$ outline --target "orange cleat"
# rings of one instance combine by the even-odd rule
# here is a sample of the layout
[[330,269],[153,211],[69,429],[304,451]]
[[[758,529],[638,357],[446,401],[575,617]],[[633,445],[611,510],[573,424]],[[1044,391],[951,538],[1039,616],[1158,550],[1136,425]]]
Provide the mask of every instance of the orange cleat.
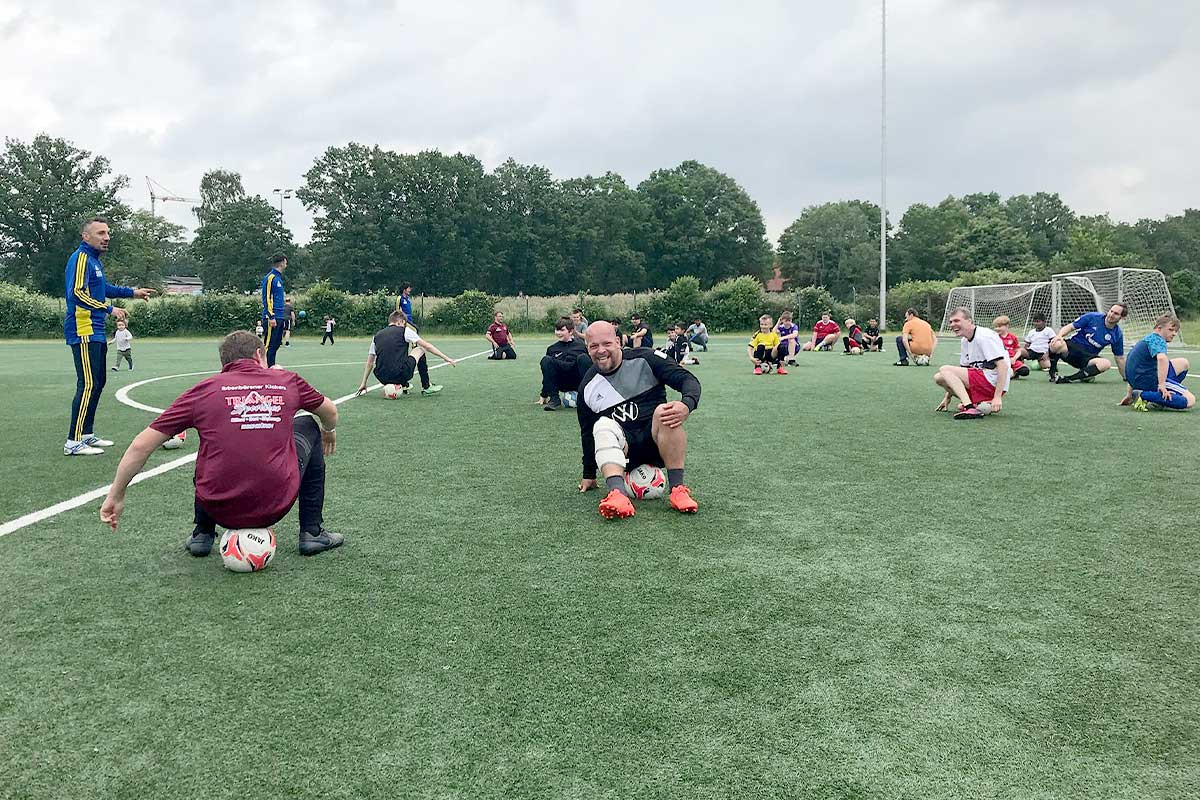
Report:
[[788,373],[786,369],[785,369],[781,364],[775,372],[779,375],[787,375]]
[[758,375],[762,375],[763,371],[760,366],[755,366],[753,372],[753,374]]
[[622,492],[618,489],[612,489],[606,497],[600,502],[598,510],[601,515],[607,519],[625,518],[634,516],[635,510],[631,500]]
[[695,513],[698,509],[698,505],[691,495],[688,487],[684,485],[678,485],[671,490],[669,500],[671,507],[681,513]]

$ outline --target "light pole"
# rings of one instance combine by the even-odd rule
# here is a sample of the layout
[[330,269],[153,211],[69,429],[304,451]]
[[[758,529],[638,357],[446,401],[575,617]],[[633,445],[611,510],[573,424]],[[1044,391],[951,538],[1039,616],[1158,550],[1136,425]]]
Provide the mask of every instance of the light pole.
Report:
[[273,188],[273,194],[279,195],[279,216],[280,224],[283,225],[283,203],[284,199],[290,199],[293,195],[293,188]]
[[880,275],[879,320],[880,330],[886,330],[886,224],[887,206],[886,183],[887,156],[886,137],[886,0],[881,0],[881,162],[880,247]]

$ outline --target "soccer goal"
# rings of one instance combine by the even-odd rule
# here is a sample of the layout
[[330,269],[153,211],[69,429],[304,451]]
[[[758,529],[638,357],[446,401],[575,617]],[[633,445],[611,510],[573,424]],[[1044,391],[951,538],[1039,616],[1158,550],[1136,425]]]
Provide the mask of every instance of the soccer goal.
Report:
[[[958,307],[970,308],[977,322],[988,325],[995,316],[1008,315],[1012,330],[1020,337],[1031,325],[1032,316],[1039,312],[1045,315],[1051,327],[1057,330],[1087,311],[1106,311],[1113,303],[1122,302],[1128,305],[1129,314],[1122,324],[1126,339],[1132,343],[1152,330],[1155,319],[1162,314],[1175,312],[1165,276],[1157,270],[1122,268],[1111,268],[1053,275],[1047,282],[964,287],[955,288],[949,295],[940,335],[950,335],[947,323],[950,314]],[[1182,345],[1181,337],[1174,341]]]

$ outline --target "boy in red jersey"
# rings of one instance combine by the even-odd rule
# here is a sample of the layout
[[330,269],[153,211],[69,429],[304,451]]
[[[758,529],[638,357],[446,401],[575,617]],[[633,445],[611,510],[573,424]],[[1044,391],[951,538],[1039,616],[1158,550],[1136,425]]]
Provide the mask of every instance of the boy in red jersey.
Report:
[[827,311],[821,314],[821,319],[813,326],[813,335],[810,341],[804,343],[802,351],[824,350],[828,351],[836,341],[841,329],[839,325],[831,319],[831,313]]
[[1008,353],[1014,378],[1027,377],[1030,373],[1030,368],[1019,359],[1021,348],[1019,340],[1010,330],[1010,318],[1004,314],[994,319],[992,327],[999,336]]

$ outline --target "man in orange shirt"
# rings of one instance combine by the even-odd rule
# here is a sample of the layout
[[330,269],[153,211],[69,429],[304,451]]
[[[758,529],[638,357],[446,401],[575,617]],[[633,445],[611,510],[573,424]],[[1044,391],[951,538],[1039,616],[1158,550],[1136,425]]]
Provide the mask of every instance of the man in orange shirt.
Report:
[[908,308],[905,313],[905,322],[902,329],[902,334],[895,339],[900,359],[893,365],[898,366],[909,366],[909,353],[911,352],[918,364],[928,365],[929,361],[933,354],[937,340],[929,323],[922,319],[914,308]]

